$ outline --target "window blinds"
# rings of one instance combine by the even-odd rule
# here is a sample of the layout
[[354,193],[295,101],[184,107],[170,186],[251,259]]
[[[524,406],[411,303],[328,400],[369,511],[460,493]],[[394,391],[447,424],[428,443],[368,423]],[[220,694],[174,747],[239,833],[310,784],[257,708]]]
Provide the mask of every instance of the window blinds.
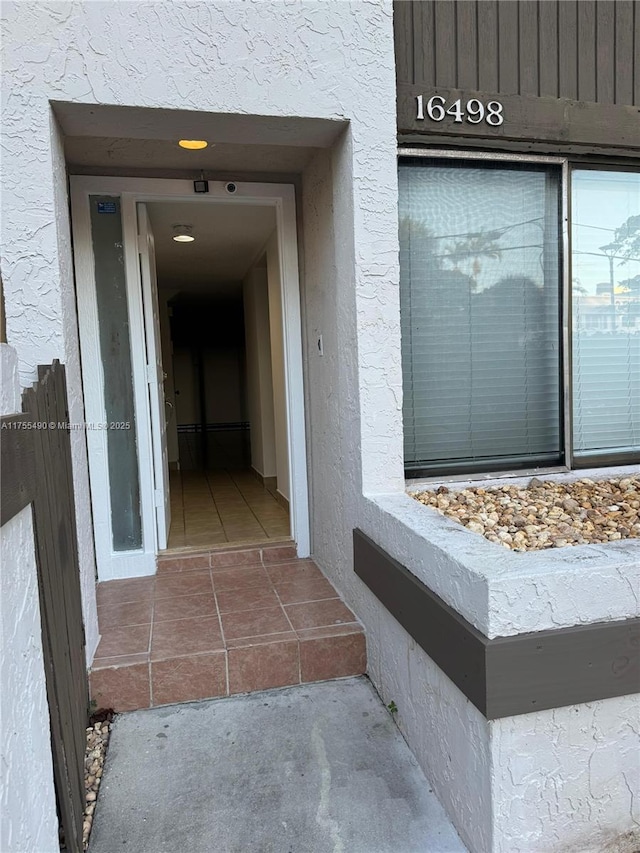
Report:
[[594,456],[613,451],[619,454],[640,453],[640,173],[591,170],[574,170],[572,174],[572,274],[573,438],[575,458]]
[[560,174],[556,168],[418,160],[402,161],[399,169],[400,221],[401,317],[404,396],[405,465],[415,475],[445,468],[500,468],[557,462],[561,457],[560,310]]

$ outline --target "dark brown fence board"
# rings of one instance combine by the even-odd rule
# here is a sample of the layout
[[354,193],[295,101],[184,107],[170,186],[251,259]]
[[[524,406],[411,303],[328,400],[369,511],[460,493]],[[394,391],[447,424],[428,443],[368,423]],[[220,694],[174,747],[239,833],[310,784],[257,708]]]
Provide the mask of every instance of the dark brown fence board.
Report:
[[33,501],[36,483],[36,472],[32,430],[24,428],[29,419],[24,415],[10,415],[1,418],[0,445],[0,484],[1,488],[0,503],[0,526],[5,524]]
[[39,367],[39,381],[23,394],[23,408],[33,423],[53,424],[53,427],[32,430],[37,475],[34,502],[34,523],[46,681],[51,724],[55,782],[59,811],[69,853],[79,853],[82,849],[82,827],[84,803],[84,762],[85,730],[88,714],[88,694],[73,492],[69,432],[64,427],[67,417],[65,373],[63,366],[55,361],[52,367]]

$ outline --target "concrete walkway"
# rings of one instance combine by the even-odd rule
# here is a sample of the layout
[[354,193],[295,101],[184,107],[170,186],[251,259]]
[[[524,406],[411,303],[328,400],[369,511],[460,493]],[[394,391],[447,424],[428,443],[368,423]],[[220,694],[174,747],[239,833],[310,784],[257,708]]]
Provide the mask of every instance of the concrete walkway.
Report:
[[118,717],[114,725],[90,843],[89,853],[364,853],[464,853],[465,849],[381,701],[366,678],[353,678],[223,699],[133,712]]

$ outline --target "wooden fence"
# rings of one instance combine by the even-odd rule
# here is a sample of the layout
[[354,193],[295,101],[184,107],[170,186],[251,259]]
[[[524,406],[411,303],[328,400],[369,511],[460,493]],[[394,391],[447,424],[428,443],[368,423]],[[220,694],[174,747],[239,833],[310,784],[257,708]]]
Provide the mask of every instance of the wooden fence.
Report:
[[83,813],[85,800],[84,777],[84,760],[89,703],[78,557],[66,387],[64,366],[55,360],[52,365],[39,367],[39,381],[23,393],[23,413],[2,417],[0,523],[4,524],[25,507],[32,504],[47,694],[50,716],[55,785],[59,816],[68,853],[81,853]]

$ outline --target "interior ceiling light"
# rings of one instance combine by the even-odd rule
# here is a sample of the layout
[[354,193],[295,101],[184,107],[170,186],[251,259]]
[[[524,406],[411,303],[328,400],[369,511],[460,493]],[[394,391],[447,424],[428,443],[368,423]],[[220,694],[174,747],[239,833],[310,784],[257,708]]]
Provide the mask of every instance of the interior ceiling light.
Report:
[[172,239],[177,242],[182,243],[188,243],[193,242],[196,238],[192,235],[193,225],[174,225],[173,228],[174,233]]
[[208,146],[208,142],[204,140],[193,140],[181,139],[178,143],[180,147],[190,150],[200,150],[205,148]]

